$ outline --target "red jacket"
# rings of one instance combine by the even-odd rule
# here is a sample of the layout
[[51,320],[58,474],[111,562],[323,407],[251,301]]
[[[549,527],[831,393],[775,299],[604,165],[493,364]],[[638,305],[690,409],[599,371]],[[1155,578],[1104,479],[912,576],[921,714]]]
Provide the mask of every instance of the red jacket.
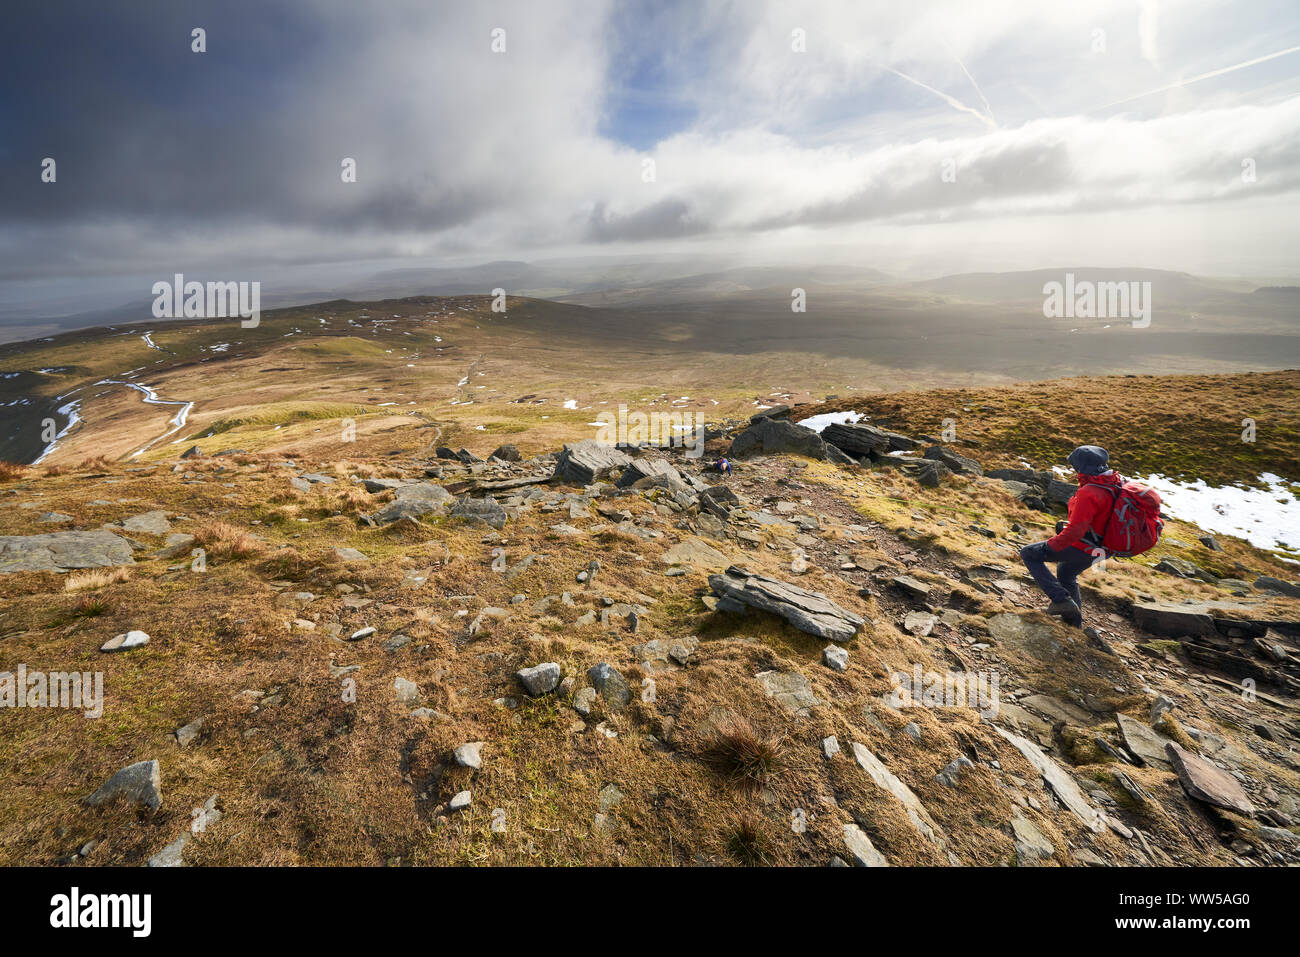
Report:
[[[1068,524],[1059,534],[1048,540],[1047,544],[1053,551],[1061,551],[1070,545],[1087,552],[1099,547],[1102,533],[1113,510],[1115,495],[1104,486],[1119,487],[1123,484],[1123,477],[1113,470],[1101,476],[1078,475],[1079,489],[1070,499],[1068,505]],[[1092,541],[1085,541],[1084,536],[1093,531]]]

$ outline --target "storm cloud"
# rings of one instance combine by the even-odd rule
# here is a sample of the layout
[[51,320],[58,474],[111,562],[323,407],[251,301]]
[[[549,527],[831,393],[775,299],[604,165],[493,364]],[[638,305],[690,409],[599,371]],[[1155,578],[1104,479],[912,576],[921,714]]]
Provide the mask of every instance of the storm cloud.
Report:
[[[1206,244],[1245,234],[1249,223],[1268,239],[1259,270],[1296,258],[1295,198],[1300,187],[1300,54],[1252,62],[1298,41],[1287,3],[1263,3],[1247,19],[1211,0],[1177,4],[1104,0],[1085,9],[1022,3],[703,2],[289,2],[285,0],[51,4],[17,0],[6,5],[8,83],[0,111],[0,281],[404,258],[523,256],[552,250],[670,248],[676,243],[728,245],[759,240],[790,249],[812,236],[847,243],[878,241],[919,225],[937,249],[969,242],[955,224],[977,221],[996,238],[1004,269],[1042,265],[1044,227],[1072,237],[1062,249],[1079,258],[1113,250],[1113,214],[1131,211],[1144,235],[1168,234],[1158,265],[1175,266],[1180,255],[1215,261]],[[206,53],[191,50],[193,29],[205,30]],[[58,164],[55,183],[41,181],[46,157]],[[341,176],[346,161],[355,161],[356,182]]]

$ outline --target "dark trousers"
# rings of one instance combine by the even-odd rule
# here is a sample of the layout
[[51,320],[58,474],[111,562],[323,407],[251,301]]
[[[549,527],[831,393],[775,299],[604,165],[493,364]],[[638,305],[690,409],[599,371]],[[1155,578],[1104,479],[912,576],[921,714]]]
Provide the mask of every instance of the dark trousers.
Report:
[[[1026,546],[1020,551],[1020,555],[1030,573],[1039,587],[1051,601],[1056,602],[1070,598],[1082,609],[1082,601],[1077,581],[1078,575],[1093,564],[1095,556],[1071,545],[1060,552],[1053,551],[1045,541]],[[1055,576],[1046,563],[1055,563],[1057,567]]]

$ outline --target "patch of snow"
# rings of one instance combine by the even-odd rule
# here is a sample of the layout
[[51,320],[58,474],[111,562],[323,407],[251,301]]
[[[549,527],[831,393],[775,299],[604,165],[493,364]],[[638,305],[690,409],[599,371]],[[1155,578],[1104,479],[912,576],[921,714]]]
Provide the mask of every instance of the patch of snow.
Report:
[[77,423],[81,421],[79,414],[80,399],[76,399],[57,408],[57,413],[68,417],[67,425],[59,432],[55,436],[38,458],[30,464],[38,464],[54,451],[58,444]]
[[829,425],[836,424],[856,423],[867,417],[855,411],[843,411],[845,412],[826,413],[815,415],[796,423],[819,433]]
[[1201,480],[1191,483],[1175,481],[1158,474],[1138,479],[1161,494],[1165,511],[1178,519],[1194,523],[1206,531],[1238,536],[1261,549],[1279,549],[1300,556],[1300,504],[1288,481],[1273,473],[1263,473],[1257,480],[1266,487],[1246,487],[1239,485],[1212,487]]

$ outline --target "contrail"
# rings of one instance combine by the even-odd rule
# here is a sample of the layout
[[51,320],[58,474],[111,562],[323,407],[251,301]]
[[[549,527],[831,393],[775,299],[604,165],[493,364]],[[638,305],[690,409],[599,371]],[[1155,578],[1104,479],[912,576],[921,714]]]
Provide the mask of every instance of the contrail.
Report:
[[955,60],[979,96],[985,108],[985,110],[994,127],[997,126],[996,120],[989,102],[962,60],[954,55]]
[[1128,103],[1150,95],[1175,89],[1197,82],[1256,65],[1263,62],[1300,51],[1300,46],[1294,46],[1290,48],[1183,80],[1094,108],[1094,111]]
[[953,97],[891,67],[885,66],[884,69],[934,94],[942,99],[955,109],[972,115],[978,118],[990,129],[996,129],[997,125],[990,117],[970,107]]
[[983,103],[987,117],[992,121],[994,127],[997,126],[996,118],[989,102],[973,76],[967,68],[962,60],[954,51],[946,40],[939,38],[939,42],[943,47],[945,51],[957,64]]

